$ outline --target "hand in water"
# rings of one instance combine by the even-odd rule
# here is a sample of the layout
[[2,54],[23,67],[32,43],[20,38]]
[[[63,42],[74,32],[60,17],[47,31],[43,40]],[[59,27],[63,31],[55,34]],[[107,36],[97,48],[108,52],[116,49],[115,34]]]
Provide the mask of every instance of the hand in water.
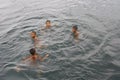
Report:
[[50,54],[46,54],[41,60],[42,61],[44,61],[49,55]]
[[50,56],[48,55],[50,54],[46,54],[46,57]]
[[15,69],[17,72],[20,72],[21,68],[20,70],[20,67],[16,66]]

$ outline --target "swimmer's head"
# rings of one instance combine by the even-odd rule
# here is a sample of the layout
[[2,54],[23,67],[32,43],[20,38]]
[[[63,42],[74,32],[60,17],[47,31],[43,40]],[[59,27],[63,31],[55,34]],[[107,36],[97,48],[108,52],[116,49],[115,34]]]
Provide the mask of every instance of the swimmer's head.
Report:
[[31,55],[35,55],[36,53],[36,51],[33,47],[31,50],[30,48],[30,53]]
[[36,37],[36,32],[34,31],[31,32],[31,37],[34,38]]
[[72,28],[72,32],[76,32],[78,29],[77,25],[74,25]]
[[46,22],[46,28],[47,28],[51,27],[51,22],[52,21],[48,20]]

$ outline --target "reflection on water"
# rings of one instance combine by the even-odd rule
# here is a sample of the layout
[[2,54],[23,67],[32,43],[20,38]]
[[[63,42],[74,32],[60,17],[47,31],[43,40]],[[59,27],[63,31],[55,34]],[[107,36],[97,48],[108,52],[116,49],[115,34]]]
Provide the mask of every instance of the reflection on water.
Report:
[[[120,80],[120,53],[119,55],[120,49],[120,27],[119,29],[120,21],[119,10],[120,0],[98,0],[93,2],[92,0],[52,0],[54,1],[46,0],[1,0],[0,3],[0,68],[0,79],[3,80],[27,80],[25,79],[32,80],[88,80]],[[30,38],[29,34],[31,30],[36,30],[43,44],[48,45],[48,47],[40,50],[37,50],[40,55],[45,55],[43,54],[50,53],[50,57],[44,62],[39,63],[39,68],[34,68],[22,66],[23,70],[19,72],[14,71],[15,66],[20,64],[21,59],[29,54],[29,50],[33,45]],[[75,43],[70,37],[72,25],[78,25],[80,33],[80,43]],[[52,30],[45,31],[44,34],[40,31],[44,26],[46,20],[50,19],[53,25]]]

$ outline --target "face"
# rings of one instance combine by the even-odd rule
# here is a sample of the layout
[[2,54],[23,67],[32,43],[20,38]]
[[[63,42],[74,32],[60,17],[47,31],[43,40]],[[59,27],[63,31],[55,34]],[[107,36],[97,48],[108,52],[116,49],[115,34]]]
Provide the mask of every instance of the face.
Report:
[[72,30],[72,32],[75,32],[76,31],[73,27]]
[[49,27],[47,28],[51,27],[51,23],[50,22],[46,22],[46,27]]
[[32,38],[35,38],[36,34],[35,36],[35,33],[31,32],[31,34],[30,34]]

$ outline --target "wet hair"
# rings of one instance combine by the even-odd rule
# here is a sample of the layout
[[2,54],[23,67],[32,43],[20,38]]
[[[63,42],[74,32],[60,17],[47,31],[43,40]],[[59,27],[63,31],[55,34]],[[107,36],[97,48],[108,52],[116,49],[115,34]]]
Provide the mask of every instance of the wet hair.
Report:
[[49,20],[47,20],[46,23],[48,22],[51,23],[51,21]]
[[73,29],[78,30],[78,28],[76,24],[75,26],[74,24]]
[[31,55],[35,55],[36,51],[35,48],[31,48],[33,49],[29,49],[31,50],[29,51]]

